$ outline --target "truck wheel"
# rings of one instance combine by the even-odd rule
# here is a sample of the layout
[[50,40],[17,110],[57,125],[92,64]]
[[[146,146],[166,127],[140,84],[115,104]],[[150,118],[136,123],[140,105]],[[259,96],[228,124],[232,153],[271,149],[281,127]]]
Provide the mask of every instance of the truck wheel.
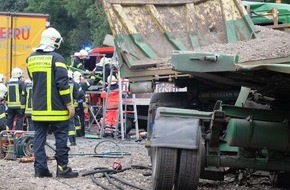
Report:
[[[126,121],[126,125],[124,125],[124,132],[125,134],[123,135],[129,134],[129,133],[133,127],[133,119],[127,118]],[[121,134],[121,125],[119,122],[118,129]]]
[[177,159],[177,149],[169,148],[161,148],[157,147],[159,148],[154,148],[153,152],[154,151],[152,159],[152,168],[153,188],[155,190],[168,190],[173,188],[175,178]]
[[133,127],[133,120],[134,119],[126,118],[126,122],[125,131],[127,135],[131,130]]
[[[200,145],[198,150],[182,149],[180,153],[180,156],[179,163],[177,167],[177,175],[175,183],[175,190],[185,190],[189,189],[191,190],[195,190],[198,188],[198,184],[200,175],[201,165],[201,147]],[[200,141],[202,140],[200,137]]]

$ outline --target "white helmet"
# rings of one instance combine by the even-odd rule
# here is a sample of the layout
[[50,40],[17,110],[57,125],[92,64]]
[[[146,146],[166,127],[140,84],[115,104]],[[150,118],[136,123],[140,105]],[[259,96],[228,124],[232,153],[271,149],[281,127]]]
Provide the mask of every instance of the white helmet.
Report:
[[69,79],[73,79],[73,71],[69,70],[68,71],[68,75]]
[[0,83],[0,98],[5,99],[7,94],[8,89],[7,88],[3,83]]
[[22,76],[23,72],[20,68],[16,67],[12,70],[11,74],[13,79],[14,78],[20,78]]
[[4,82],[5,76],[4,75],[0,73],[0,83]]
[[79,53],[79,56],[83,58],[87,57],[89,54],[86,50],[82,49],[81,50]]
[[75,58],[76,56],[80,56],[80,53],[79,52],[75,52],[74,54]]
[[29,84],[33,82],[28,78],[24,81],[26,84]]
[[74,81],[78,83],[81,81],[82,74],[78,71],[75,71],[73,74]]
[[111,63],[111,58],[102,57],[100,60],[99,64],[98,62],[96,66],[101,66]]
[[57,49],[59,48],[61,43],[63,40],[59,32],[54,28],[50,27],[51,28],[48,28],[42,32],[42,34],[40,44],[47,45],[48,45]]
[[116,80],[115,76],[111,76],[111,82],[110,80],[110,76],[107,77],[107,82],[109,83],[110,81],[111,85],[113,85],[117,83],[117,78]]

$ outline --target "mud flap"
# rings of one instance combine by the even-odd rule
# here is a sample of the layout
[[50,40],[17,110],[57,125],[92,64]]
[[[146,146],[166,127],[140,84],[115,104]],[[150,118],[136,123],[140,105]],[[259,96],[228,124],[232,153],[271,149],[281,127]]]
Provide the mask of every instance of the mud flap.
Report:
[[157,110],[151,141],[151,147],[169,147],[173,148],[192,149],[198,149],[199,145],[200,137],[200,129],[199,120],[191,116],[186,116],[182,114],[182,112],[178,115],[167,115],[163,113],[159,114],[162,108],[158,108]]

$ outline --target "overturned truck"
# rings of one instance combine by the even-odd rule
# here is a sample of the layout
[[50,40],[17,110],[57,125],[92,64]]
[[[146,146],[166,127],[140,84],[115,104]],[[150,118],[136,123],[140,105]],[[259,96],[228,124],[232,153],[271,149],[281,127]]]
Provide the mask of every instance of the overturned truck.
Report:
[[152,162],[153,189],[197,189],[199,178],[218,180],[223,180],[225,174],[232,173],[239,175],[239,180],[244,173],[259,170],[268,172],[274,185],[287,185],[287,179],[290,175],[290,128],[289,124],[290,114],[290,35],[286,33],[254,25],[240,0],[160,0],[156,1],[146,0],[104,0],[103,4],[115,39],[115,46],[120,64],[122,77],[130,79],[130,90],[135,93],[152,92],[157,84],[161,82],[172,82],[178,87],[186,87],[186,92],[156,93],[152,95],[149,108],[148,125],[148,137],[146,143]]

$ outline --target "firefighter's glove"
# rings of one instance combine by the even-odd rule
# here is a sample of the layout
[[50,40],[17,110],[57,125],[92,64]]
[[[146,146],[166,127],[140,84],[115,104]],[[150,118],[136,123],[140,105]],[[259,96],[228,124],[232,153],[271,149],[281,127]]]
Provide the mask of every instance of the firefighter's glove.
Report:
[[66,104],[67,109],[69,113],[69,117],[72,118],[75,114],[75,109],[72,103],[67,103],[69,104]]

